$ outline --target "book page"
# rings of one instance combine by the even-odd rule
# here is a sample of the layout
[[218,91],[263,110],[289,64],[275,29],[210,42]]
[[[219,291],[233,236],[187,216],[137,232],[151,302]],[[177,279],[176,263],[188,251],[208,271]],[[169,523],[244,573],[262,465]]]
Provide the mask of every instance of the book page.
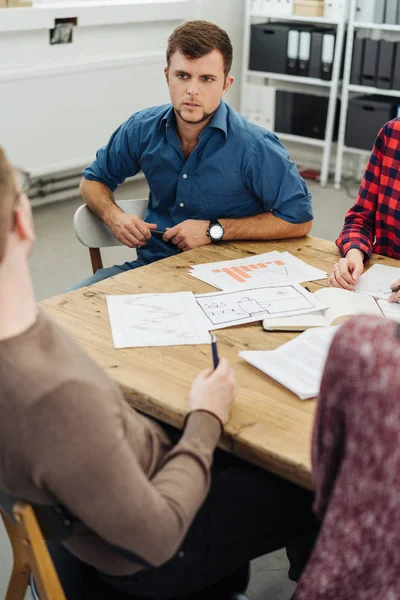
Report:
[[329,306],[325,313],[326,325],[338,324],[346,320],[351,316],[358,314],[370,314],[382,316],[382,313],[374,298],[370,296],[358,294],[354,292],[338,288],[324,288],[317,291],[314,295],[325,304]]
[[378,302],[383,314],[386,318],[391,319],[397,322],[400,322],[400,304],[395,302],[391,303],[385,300],[380,299]]
[[277,319],[265,319],[263,322],[263,326],[266,331],[271,330],[302,331],[314,327],[322,327],[328,325],[323,310],[307,314],[288,317],[284,317]]
[[239,356],[289,389],[302,399],[315,398],[319,393],[320,385],[327,355],[334,335],[339,327],[322,327],[308,330],[273,351],[247,351],[239,352]]

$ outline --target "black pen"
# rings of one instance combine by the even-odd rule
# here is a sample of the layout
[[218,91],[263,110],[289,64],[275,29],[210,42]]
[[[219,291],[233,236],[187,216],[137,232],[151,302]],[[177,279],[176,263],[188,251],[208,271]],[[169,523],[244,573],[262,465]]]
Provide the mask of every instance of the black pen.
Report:
[[214,370],[218,367],[219,361],[217,345],[217,340],[215,334],[210,332],[211,340],[212,352],[212,356],[213,360]]
[[156,234],[160,235],[164,235],[166,232],[166,230],[162,230],[154,229],[152,230],[150,230],[150,232]]

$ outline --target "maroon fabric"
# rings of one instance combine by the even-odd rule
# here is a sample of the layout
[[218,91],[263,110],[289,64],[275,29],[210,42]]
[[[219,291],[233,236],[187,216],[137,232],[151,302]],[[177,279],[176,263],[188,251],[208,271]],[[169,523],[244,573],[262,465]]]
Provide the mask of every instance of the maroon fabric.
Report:
[[314,550],[293,597],[294,600],[400,600],[400,342],[396,335],[396,323],[382,318],[355,317],[342,327],[334,339],[328,357],[323,377],[314,430],[312,452],[313,474],[316,491],[315,512],[323,522]]

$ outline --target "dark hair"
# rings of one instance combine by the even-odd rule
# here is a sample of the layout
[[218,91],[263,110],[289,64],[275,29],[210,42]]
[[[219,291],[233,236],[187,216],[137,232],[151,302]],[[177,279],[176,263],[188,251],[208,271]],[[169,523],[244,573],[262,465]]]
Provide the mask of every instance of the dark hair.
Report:
[[199,20],[192,20],[184,23],[177,27],[172,33],[169,38],[166,52],[167,64],[169,66],[172,55],[178,51],[188,58],[195,59],[202,57],[214,50],[218,50],[222,54],[224,65],[224,69],[225,77],[227,77],[231,68],[233,53],[232,45],[228,33],[216,25],[210,22]]
[[18,197],[15,170],[8,160],[4,151],[0,146],[0,263],[4,256],[8,233],[11,227],[13,213]]

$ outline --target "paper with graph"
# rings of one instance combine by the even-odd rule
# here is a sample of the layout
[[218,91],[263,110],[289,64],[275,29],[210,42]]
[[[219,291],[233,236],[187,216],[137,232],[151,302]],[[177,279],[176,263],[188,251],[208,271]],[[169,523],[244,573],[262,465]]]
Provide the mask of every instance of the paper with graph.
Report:
[[106,296],[114,344],[116,348],[177,345],[196,344],[210,344],[210,337],[208,329],[209,324],[191,292],[147,294]]
[[338,326],[310,329],[273,351],[245,351],[239,352],[239,356],[292,391],[302,399],[315,398],[319,393],[322,376],[327,356],[332,340],[338,329]]
[[193,266],[189,273],[193,276],[222,290],[236,290],[259,287],[277,283],[300,283],[313,280],[324,279],[328,276],[326,272],[311,266],[287,252],[272,251],[267,253],[256,255],[242,259],[203,264]]
[[283,285],[277,284],[272,286],[236,291],[226,291],[195,295],[196,300],[208,321],[210,330],[223,328],[272,318],[302,314],[325,309],[326,305],[320,301],[312,294],[299,285],[295,284]]

